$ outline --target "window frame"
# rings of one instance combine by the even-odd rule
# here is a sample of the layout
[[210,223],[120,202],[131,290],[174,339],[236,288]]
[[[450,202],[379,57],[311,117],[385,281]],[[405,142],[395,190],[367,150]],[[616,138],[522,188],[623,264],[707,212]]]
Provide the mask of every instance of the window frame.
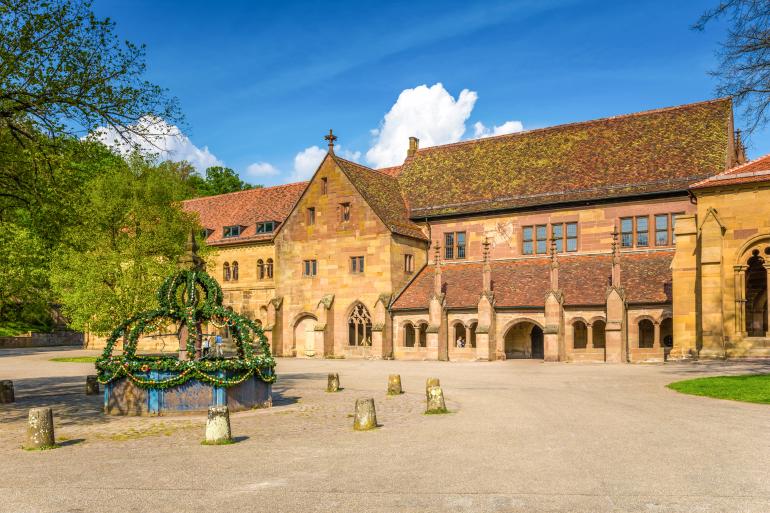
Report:
[[408,274],[412,274],[414,271],[414,255],[412,254],[406,253],[408,254],[404,254],[404,272]]
[[365,256],[362,255],[358,256],[351,256],[349,260],[349,272],[352,274],[364,274],[365,270]]
[[306,222],[308,226],[314,226],[316,222],[316,211],[315,207],[307,207],[306,212]]
[[339,217],[340,223],[346,223],[350,222],[351,214],[351,202],[340,202],[339,205]]
[[[262,234],[271,233],[275,231],[276,225],[276,221],[265,221],[263,222],[258,222],[256,225],[256,234]],[[270,229],[268,231],[267,228],[269,225]],[[264,229],[260,230],[260,228],[261,227]]]
[[303,277],[310,278],[317,276],[317,259],[303,259],[302,273]]
[[[534,249],[536,255],[543,255],[548,253],[548,236],[549,232],[548,227],[548,223],[544,224],[538,224],[534,225],[534,236],[535,240]],[[539,233],[539,228],[543,228],[543,237],[541,240]],[[541,241],[543,244],[543,251],[540,250],[540,245]]]
[[328,178],[326,177],[321,177],[321,194],[325,196],[328,192]]
[[[620,235],[620,248],[635,248],[635,217],[633,216],[620,217],[620,226],[621,230]],[[631,228],[630,232],[624,231],[623,224],[624,221],[629,221]],[[630,235],[630,244],[624,244],[624,235],[628,235],[626,234]]]
[[[465,260],[467,257],[467,250],[468,242],[467,231],[463,230],[462,231],[444,232],[444,243],[445,251],[444,256],[446,260]],[[462,244],[460,241],[462,238]]]
[[[640,215],[634,217],[635,247],[640,248],[650,248],[650,228],[649,215]],[[639,231],[639,220],[645,220],[647,227],[646,231]],[[639,237],[646,234],[646,244],[640,244]]]
[[242,232],[242,226],[238,225],[223,226],[223,238],[235,238],[240,236]]
[[[653,215],[654,223],[653,229],[654,237],[654,247],[663,247],[670,246],[671,236],[671,213],[659,213]],[[659,230],[657,222],[659,218],[665,218],[665,230],[663,230]],[[666,237],[665,243],[661,244],[658,243],[658,234],[663,232],[665,231]]]

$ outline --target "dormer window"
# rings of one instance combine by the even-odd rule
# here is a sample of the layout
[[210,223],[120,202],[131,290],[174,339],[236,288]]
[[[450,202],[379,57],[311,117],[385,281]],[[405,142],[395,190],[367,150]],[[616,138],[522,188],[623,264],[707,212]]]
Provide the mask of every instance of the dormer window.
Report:
[[223,237],[226,238],[239,237],[241,233],[242,226],[237,225],[233,226],[225,226],[223,230]]
[[201,230],[200,235],[201,239],[203,240],[207,240],[210,235],[214,232],[214,230],[206,228],[205,228]]
[[276,225],[275,221],[268,221],[266,222],[261,222],[257,223],[256,228],[256,233],[260,234],[261,233],[270,233],[274,231]]

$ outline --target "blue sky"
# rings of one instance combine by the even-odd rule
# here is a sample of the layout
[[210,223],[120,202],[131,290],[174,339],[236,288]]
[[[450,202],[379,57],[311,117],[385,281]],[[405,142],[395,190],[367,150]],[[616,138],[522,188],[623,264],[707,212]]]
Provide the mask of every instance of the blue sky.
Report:
[[[147,44],[148,78],[170,90],[180,101],[186,119],[180,128],[198,152],[191,155],[202,165],[216,161],[235,169],[248,181],[268,185],[304,178],[324,147],[323,135],[332,127],[338,136],[342,154],[377,167],[391,163],[405,149],[407,132],[420,136],[422,145],[449,142],[485,134],[540,127],[704,100],[714,98],[716,82],[707,72],[717,66],[715,52],[726,27],[718,22],[701,33],[689,28],[717,0],[659,1],[360,2],[187,2],[95,0],[97,14],[112,17],[122,38]],[[751,157],[770,152],[769,130],[753,135],[749,152]],[[737,110],[737,127],[743,123]]]

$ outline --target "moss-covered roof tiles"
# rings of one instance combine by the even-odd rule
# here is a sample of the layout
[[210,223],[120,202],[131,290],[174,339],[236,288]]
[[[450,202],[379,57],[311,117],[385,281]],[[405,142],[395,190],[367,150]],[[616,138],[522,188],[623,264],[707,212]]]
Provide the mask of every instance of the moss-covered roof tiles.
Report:
[[719,99],[706,102],[536,130],[440,146],[419,149],[414,157],[407,159],[397,176],[414,219],[504,209],[523,208],[549,204],[679,191],[685,191],[692,182],[723,172],[727,162],[732,115],[731,99]]

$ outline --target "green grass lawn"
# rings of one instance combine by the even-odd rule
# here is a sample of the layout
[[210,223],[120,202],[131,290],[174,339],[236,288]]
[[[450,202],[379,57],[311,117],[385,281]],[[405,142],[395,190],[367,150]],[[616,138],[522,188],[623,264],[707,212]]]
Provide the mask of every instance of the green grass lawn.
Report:
[[49,328],[45,326],[37,324],[32,324],[20,321],[4,321],[0,323],[0,336],[15,336],[27,333],[28,332],[50,332]]
[[79,357],[59,357],[51,358],[50,361],[58,362],[77,363],[95,363],[97,356],[81,356]]
[[722,376],[701,378],[670,383],[667,387],[682,393],[724,399],[755,403],[770,404],[770,373],[760,375]]

